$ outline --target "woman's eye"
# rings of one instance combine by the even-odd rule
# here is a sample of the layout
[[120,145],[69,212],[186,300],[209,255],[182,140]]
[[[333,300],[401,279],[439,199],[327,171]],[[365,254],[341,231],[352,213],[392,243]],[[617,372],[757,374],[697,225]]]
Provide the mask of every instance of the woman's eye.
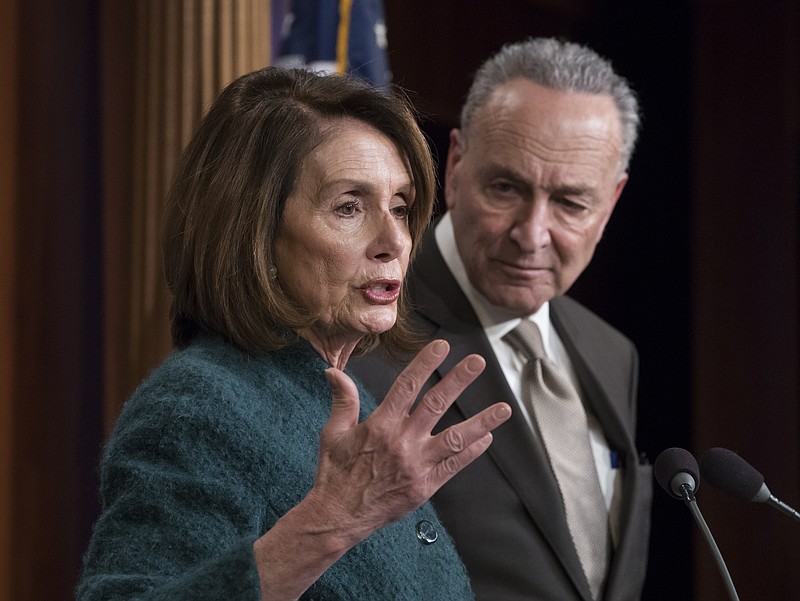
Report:
[[355,214],[358,208],[358,203],[354,201],[344,203],[335,210],[340,214],[344,216],[351,216]]
[[398,218],[404,219],[408,217],[409,213],[409,207],[406,205],[400,205],[391,209],[393,214]]

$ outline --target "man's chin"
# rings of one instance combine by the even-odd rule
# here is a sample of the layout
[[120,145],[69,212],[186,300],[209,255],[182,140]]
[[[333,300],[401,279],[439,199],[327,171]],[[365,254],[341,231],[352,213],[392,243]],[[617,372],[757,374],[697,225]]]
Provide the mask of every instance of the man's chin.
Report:
[[549,301],[555,295],[551,293],[533,293],[529,289],[523,290],[515,286],[509,286],[499,285],[487,291],[484,295],[491,304],[498,308],[503,310],[516,317],[520,317],[530,315],[537,312],[545,302]]

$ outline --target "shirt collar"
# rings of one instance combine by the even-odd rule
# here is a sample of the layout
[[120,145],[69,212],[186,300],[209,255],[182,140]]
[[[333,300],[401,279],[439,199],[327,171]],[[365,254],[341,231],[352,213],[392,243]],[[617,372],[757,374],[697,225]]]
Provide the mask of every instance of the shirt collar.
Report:
[[[490,341],[499,340],[521,322],[521,318],[513,314],[504,308],[493,305],[471,284],[464,265],[457,248],[453,226],[449,213],[445,213],[436,226],[434,234],[437,245],[446,264],[470,303]],[[525,317],[535,322],[541,332],[545,348],[549,353],[551,327],[549,315],[549,302],[545,302],[536,313]]]

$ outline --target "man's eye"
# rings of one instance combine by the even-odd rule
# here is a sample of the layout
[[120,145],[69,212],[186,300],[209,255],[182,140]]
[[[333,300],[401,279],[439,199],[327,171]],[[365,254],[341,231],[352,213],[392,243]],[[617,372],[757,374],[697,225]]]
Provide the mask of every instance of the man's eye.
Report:
[[515,191],[514,185],[508,182],[496,182],[491,185],[493,190],[497,192],[502,194],[506,194],[511,193]]
[[574,201],[568,198],[562,198],[557,199],[558,203],[568,211],[570,212],[577,213],[586,210],[586,206],[579,202]]
[[513,182],[505,181],[497,181],[490,183],[488,189],[488,196],[502,202],[515,201],[523,196],[523,192],[519,185]]

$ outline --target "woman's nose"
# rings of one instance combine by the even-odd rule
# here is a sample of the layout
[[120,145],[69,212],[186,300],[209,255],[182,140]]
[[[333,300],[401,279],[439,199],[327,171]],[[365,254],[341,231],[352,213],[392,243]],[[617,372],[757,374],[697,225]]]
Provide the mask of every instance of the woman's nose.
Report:
[[390,212],[379,220],[369,254],[373,259],[388,262],[410,252],[411,240],[407,220],[399,218]]

